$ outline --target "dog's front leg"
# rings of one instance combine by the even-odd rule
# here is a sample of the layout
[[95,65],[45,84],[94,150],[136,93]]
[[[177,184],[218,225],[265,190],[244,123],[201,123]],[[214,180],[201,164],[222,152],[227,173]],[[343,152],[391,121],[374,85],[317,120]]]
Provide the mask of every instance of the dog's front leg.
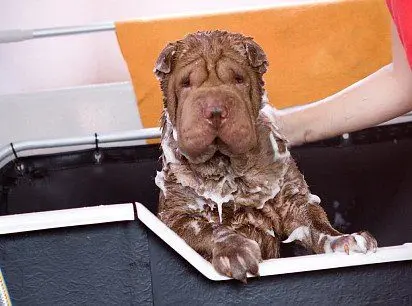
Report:
[[298,241],[307,248],[312,250],[317,253],[342,252],[350,253],[351,252],[360,252],[365,253],[369,251],[376,252],[377,243],[374,237],[366,231],[357,232],[349,235],[340,233],[332,227],[323,208],[319,205],[320,199],[310,193],[302,175],[298,171],[294,163],[290,168],[285,181],[286,183],[279,194],[281,203],[279,208],[284,232],[288,237],[284,242]]
[[262,260],[260,247],[256,241],[245,237],[241,234],[236,232],[228,227],[216,224],[213,227],[213,250],[212,263],[216,270],[221,273],[230,277],[240,280],[246,284],[247,273],[250,273],[257,276],[259,272],[258,263]]
[[159,216],[161,220],[173,230],[181,237],[195,250],[211,262],[216,270],[222,274],[246,282],[247,272],[258,276],[258,264],[261,260],[261,251],[257,242],[247,238],[243,235],[236,232],[228,226],[207,218],[202,210],[195,208],[186,201],[192,201],[189,197],[182,201],[177,202],[175,197],[173,201],[161,198],[161,203]]

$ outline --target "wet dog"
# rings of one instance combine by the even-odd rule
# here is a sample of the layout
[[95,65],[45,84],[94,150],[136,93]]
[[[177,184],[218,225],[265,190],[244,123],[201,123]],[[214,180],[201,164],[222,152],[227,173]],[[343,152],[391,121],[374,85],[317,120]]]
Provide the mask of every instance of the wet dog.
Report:
[[288,150],[286,140],[278,130],[276,116],[265,99],[263,76],[267,69],[268,61],[262,48],[250,38],[239,34],[219,31],[193,33],[178,41],[168,44],[158,57],[154,71],[160,83],[164,98],[164,112],[162,118],[162,171],[157,173],[156,183],[161,189],[158,214],[161,220],[177,233],[194,249],[211,262],[218,272],[245,282],[248,273],[258,275],[258,263],[263,259],[279,257],[280,242],[296,242],[317,253],[332,252],[367,252],[376,250],[377,242],[368,232],[364,231],[348,235],[342,234],[331,226],[317,196],[311,193]]

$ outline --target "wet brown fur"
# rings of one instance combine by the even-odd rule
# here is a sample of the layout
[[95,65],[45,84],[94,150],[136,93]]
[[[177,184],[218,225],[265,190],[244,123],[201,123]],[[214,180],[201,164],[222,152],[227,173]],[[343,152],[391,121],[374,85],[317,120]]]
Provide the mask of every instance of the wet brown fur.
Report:
[[[279,257],[279,242],[285,239],[297,228],[307,226],[311,233],[298,242],[317,253],[324,252],[325,239],[322,235],[338,236],[343,235],[331,226],[324,211],[311,194],[303,177],[287,150],[286,141],[277,131],[275,118],[270,118],[262,112],[263,76],[268,63],[263,52],[252,39],[236,34],[220,31],[192,33],[184,39],[168,45],[159,57],[155,70],[164,94],[165,112],[162,119],[163,132],[162,136],[163,158],[162,181],[164,185],[159,200],[159,218],[184,239],[194,249],[207,259],[211,261],[219,272],[242,280],[246,279],[246,272],[257,273],[257,264],[260,260]],[[249,75],[250,86],[249,105],[245,112],[254,125],[256,140],[255,146],[241,154],[222,154],[218,152],[202,162],[193,162],[179,150],[180,146],[173,135],[173,130],[184,117],[178,116],[179,94],[173,79],[184,67],[200,58],[208,58],[216,61],[225,56],[229,57],[242,67]],[[205,192],[213,190],[222,195],[233,195],[232,199],[222,205],[223,217],[220,222],[216,203],[206,197]],[[270,140],[271,133],[277,145],[277,152],[273,147]],[[270,192],[279,187],[278,192],[271,197]],[[273,237],[268,231],[274,231]],[[254,245],[255,241],[259,248]]]

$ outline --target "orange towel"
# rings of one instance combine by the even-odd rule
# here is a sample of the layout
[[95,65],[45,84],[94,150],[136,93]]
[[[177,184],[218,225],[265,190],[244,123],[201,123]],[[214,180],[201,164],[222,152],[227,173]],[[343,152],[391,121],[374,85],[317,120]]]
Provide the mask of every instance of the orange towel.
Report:
[[153,20],[141,20],[116,23],[117,36],[124,57],[128,65],[137,100],[143,127],[152,127],[159,126],[159,119],[162,108],[162,99],[158,83],[153,74],[154,63],[159,53],[167,43],[181,38],[187,34],[195,31],[220,29],[242,33],[252,37],[264,48],[269,60],[269,70],[265,77],[270,102],[278,109],[312,102],[328,96],[348,86],[374,72],[391,61],[390,42],[390,15],[383,0],[337,0],[328,2],[267,8],[242,12]]

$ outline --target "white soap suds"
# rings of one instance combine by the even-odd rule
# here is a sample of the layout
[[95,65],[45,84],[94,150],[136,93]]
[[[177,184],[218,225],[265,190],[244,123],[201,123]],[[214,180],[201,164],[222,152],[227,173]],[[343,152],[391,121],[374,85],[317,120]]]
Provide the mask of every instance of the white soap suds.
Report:
[[198,235],[200,233],[201,229],[201,227],[199,225],[198,221],[192,221],[190,224],[190,226],[194,229],[195,235]]
[[256,188],[252,188],[248,190],[248,192],[253,193],[257,193],[261,191],[263,189],[259,186],[254,187]]
[[261,111],[268,119],[276,129],[276,130],[278,129],[276,125],[275,126],[276,120],[276,116],[275,109],[268,103],[268,99],[266,104],[262,107]]
[[165,180],[163,171],[157,171],[157,173],[155,179],[155,184],[162,190],[164,197],[168,196],[166,194]]
[[222,206],[223,204],[234,200],[234,195],[231,193],[229,193],[224,196],[219,191],[223,190],[223,187],[228,179],[229,178],[225,178],[221,180],[217,186],[215,186],[213,190],[207,190],[203,191],[200,195],[206,199],[209,199],[217,205],[219,216],[220,224],[222,221]]
[[205,211],[204,210],[204,205],[206,204],[205,200],[204,200],[200,198],[196,198],[194,203],[188,203],[188,207],[193,210]]
[[270,140],[274,154],[274,161],[276,161],[280,159],[281,158],[289,157],[290,156],[290,152],[286,149],[286,151],[282,153],[279,150],[278,144],[277,143],[273,132],[272,131],[269,135]]
[[274,133],[270,133],[269,136],[273,151],[274,151],[275,155],[275,160],[277,159],[276,156],[278,154],[279,150],[277,143],[273,134]]
[[366,239],[362,236],[358,234],[352,234],[352,235],[355,239],[358,247],[361,252],[366,253],[367,251],[367,243]]
[[219,220],[221,224],[222,222],[222,203],[217,203],[217,207],[219,216]]
[[[262,174],[263,183],[266,178],[266,183],[257,186],[252,182],[249,174],[245,175],[240,179],[245,181],[245,184],[241,186],[236,180],[239,176],[237,172],[233,174],[233,169],[225,164],[223,160],[220,160],[218,166],[221,168],[226,167],[227,171],[226,175],[217,180],[210,180],[197,177],[187,165],[181,155],[175,143],[178,137],[176,129],[171,124],[167,111],[165,111],[165,129],[162,140],[163,158],[164,167],[165,171],[172,171],[174,177],[165,177],[167,172],[161,173],[157,173],[156,179],[156,183],[164,192],[166,191],[165,184],[165,179],[175,179],[175,183],[179,184],[184,187],[188,187],[192,189],[200,200],[195,200],[187,204],[190,209],[204,211],[204,207],[205,203],[212,207],[217,207],[220,222],[223,222],[223,204],[231,202],[237,202],[247,206],[252,205],[258,208],[262,208],[268,200],[275,198],[280,190],[280,180],[282,176],[281,172],[278,177],[269,180]],[[277,142],[278,136],[275,118],[269,116],[271,121],[267,123],[270,127],[271,131],[269,135],[272,146],[275,153],[273,158],[276,160],[290,154],[287,150],[282,155],[279,151],[280,149]],[[253,187],[248,189],[251,184]]]
[[175,128],[173,128],[172,135],[174,140],[177,142],[178,140],[177,132]]
[[165,157],[166,164],[171,163],[177,164],[180,163],[172,149],[170,148],[169,143],[167,140],[165,141],[163,141],[162,146],[163,153]]
[[164,138],[162,140],[161,145],[165,159],[166,164],[170,163],[179,164],[180,164],[180,162],[177,158],[173,150],[170,146],[171,138],[172,136],[177,142],[177,134],[170,121],[168,112],[165,109],[166,125],[164,134]]
[[270,188],[271,192],[267,195],[266,196],[262,196],[260,200],[260,205],[256,207],[258,208],[256,209],[262,209],[266,202],[271,199],[275,198],[277,194],[278,194],[280,190],[280,186],[277,184],[275,185],[274,185]]
[[275,234],[273,229],[268,229],[267,228],[266,233],[273,237],[275,237]]
[[306,226],[302,226],[297,228],[296,228],[289,236],[285,241],[284,239],[283,243],[288,243],[292,242],[296,240],[302,241],[310,235],[310,229]]
[[309,194],[309,201],[310,203],[319,204],[321,203],[321,199],[316,195],[312,194]]
[[268,104],[269,106],[269,99],[266,91],[264,89],[262,96],[262,106],[263,104],[265,108]]

